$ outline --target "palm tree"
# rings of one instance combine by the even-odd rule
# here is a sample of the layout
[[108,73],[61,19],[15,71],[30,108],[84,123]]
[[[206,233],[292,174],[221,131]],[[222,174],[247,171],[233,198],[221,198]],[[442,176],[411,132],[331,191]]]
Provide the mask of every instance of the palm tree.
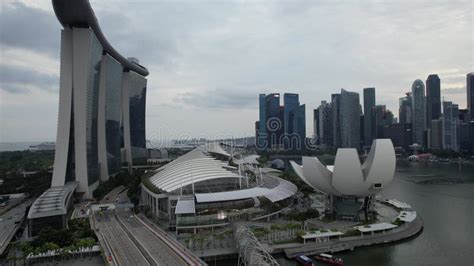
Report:
[[97,243],[96,242],[93,238],[88,237],[90,238],[86,238],[85,241],[86,247],[87,247],[89,251],[88,252],[89,256],[93,255],[92,254],[92,250],[93,246]]
[[225,238],[223,233],[219,234],[218,234],[215,236],[216,238],[219,242],[219,245],[222,249],[222,240]]
[[[44,253],[57,251],[59,248],[60,247],[56,244],[51,242],[46,242],[42,247]],[[49,259],[53,260],[54,258],[55,257],[51,256],[47,259],[49,260]]]
[[277,228],[279,228],[277,224],[272,224],[270,227],[270,228],[272,235],[271,233],[272,237],[272,240],[275,240],[276,239],[275,235],[275,231],[279,229]]

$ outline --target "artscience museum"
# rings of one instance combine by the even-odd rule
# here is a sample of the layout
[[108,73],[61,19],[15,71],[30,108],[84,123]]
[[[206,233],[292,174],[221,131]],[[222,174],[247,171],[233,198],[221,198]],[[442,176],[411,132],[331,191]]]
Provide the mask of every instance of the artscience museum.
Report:
[[336,219],[358,221],[364,217],[367,218],[372,209],[372,204],[375,195],[388,186],[393,179],[396,165],[396,159],[393,145],[391,139],[377,139],[373,141],[370,151],[362,165],[357,150],[349,148],[338,149],[335,159],[334,165],[324,165],[315,157],[302,157],[302,166],[291,160],[292,167],[296,173],[304,182],[317,191],[327,194],[328,198],[326,211],[330,215],[334,215]]

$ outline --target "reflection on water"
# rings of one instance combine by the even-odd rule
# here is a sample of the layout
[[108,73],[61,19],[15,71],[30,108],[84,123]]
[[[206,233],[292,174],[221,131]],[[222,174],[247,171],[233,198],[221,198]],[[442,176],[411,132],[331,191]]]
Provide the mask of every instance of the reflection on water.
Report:
[[[398,162],[397,170],[393,184],[382,193],[382,198],[395,198],[410,204],[424,220],[424,232],[416,238],[395,244],[367,247],[337,254],[344,259],[346,265],[352,266],[373,265],[381,266],[416,265],[474,265],[474,165],[459,165],[455,163],[418,163]],[[440,182],[418,184],[414,182],[431,179],[467,180],[471,183],[446,183]],[[289,261],[280,254],[277,258],[281,265],[298,265],[293,261]]]
[[[424,220],[424,232],[416,238],[396,244],[359,248],[352,252],[346,252],[339,254],[345,261],[345,265],[464,265],[472,265],[474,261],[474,165],[463,165],[455,163],[403,163],[398,163],[396,175],[393,184],[381,193],[384,198],[395,198],[410,204]],[[432,179],[468,180],[472,183],[434,183],[415,184],[419,181]]]

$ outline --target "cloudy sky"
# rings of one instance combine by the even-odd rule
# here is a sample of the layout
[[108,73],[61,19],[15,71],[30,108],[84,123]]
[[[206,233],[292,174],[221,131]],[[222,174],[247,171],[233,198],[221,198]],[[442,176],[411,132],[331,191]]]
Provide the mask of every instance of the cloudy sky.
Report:
[[[149,69],[147,103],[147,138],[154,139],[166,138],[246,136],[254,135],[254,123],[258,118],[258,93],[293,92],[300,94],[300,101],[306,104],[307,134],[312,135],[312,109],[342,88],[361,93],[364,87],[375,86],[377,104],[385,104],[398,116],[398,98],[410,89],[412,82],[418,78],[425,80],[429,73],[438,73],[441,79],[442,96],[459,104],[462,109],[466,106],[465,75],[474,70],[473,1],[419,1],[223,1],[121,1],[103,0],[91,2],[104,33],[114,47],[123,55],[136,57]],[[14,1],[2,0],[0,14],[0,141],[38,141],[55,140],[58,108],[60,25],[54,15],[50,0]]]

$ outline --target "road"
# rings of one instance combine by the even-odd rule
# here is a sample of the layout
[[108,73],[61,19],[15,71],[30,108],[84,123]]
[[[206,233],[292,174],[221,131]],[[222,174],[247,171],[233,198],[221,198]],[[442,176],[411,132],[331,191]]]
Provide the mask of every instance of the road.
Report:
[[116,209],[113,211],[107,211],[103,214],[95,214],[95,225],[105,239],[109,247],[104,247],[110,250],[113,257],[118,265],[201,265],[206,264],[202,261],[174,239],[169,238],[166,234],[152,227],[133,214],[131,210],[127,208],[117,207],[121,205],[125,206],[130,203],[126,193],[122,187],[118,187],[106,195],[102,202],[109,203],[115,203]]
[[125,188],[122,186],[118,186],[111,191],[105,195],[102,201],[102,203],[114,203],[115,200]]
[[101,234],[106,238],[111,248],[111,251],[116,260],[119,265],[151,265],[140,251],[132,240],[131,240],[118,222],[113,214],[104,214],[102,215],[95,215],[95,223],[96,227]]
[[135,238],[147,251],[156,263],[160,265],[187,265],[187,263],[182,259],[166,244],[152,232],[139,222],[137,217],[130,218],[130,213],[126,212],[122,212],[117,214],[119,218],[123,223],[123,224],[131,233]]
[[[10,242],[16,232],[20,226],[24,218],[26,209],[31,203],[31,201],[27,201],[11,209],[7,212],[1,215],[0,218],[1,222],[0,223],[0,255],[2,255],[4,251]],[[20,223],[14,223],[18,221]]]

